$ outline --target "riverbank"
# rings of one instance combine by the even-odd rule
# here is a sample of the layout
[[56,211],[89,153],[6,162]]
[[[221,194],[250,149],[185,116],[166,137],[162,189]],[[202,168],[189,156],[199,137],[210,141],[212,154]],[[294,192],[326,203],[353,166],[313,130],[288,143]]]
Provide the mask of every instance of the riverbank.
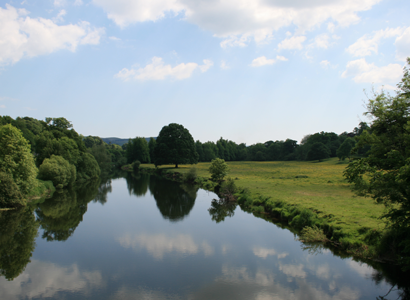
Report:
[[[378,257],[376,249],[385,230],[385,223],[379,219],[385,208],[381,205],[376,205],[372,199],[355,196],[342,174],[348,162],[340,162],[336,159],[330,159],[322,162],[298,162],[294,161],[282,162],[228,162],[230,169],[229,176],[234,179],[238,188],[247,191],[239,196],[239,203],[243,209],[263,218],[270,217],[288,221],[292,226],[300,228],[305,226],[316,227],[323,230],[329,240],[345,250],[355,255],[370,258]],[[208,170],[210,163],[200,163],[194,166],[199,177],[209,178]],[[159,167],[164,171],[186,173],[192,166],[187,164],[175,169],[172,165]],[[153,165],[142,164],[141,168],[154,168]]]

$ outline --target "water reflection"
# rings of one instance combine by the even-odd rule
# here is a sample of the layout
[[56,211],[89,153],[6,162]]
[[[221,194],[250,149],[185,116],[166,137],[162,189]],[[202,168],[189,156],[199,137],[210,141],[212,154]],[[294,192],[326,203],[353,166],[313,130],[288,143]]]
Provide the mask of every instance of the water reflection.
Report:
[[172,222],[182,221],[190,212],[194,206],[197,195],[198,187],[191,185],[177,184],[174,182],[154,176],[149,176],[149,189],[151,193],[156,201],[157,206],[161,213],[164,219],[168,219]]
[[180,254],[187,254],[191,255],[196,254],[199,252],[203,252],[207,256],[214,254],[214,249],[205,241],[199,244],[196,243],[190,235],[185,234],[181,234],[171,237],[161,234],[152,235],[146,234],[141,234],[132,236],[128,234],[119,238],[118,240],[121,246],[125,248],[131,248],[134,250],[144,249],[156,259],[161,260],[166,253],[177,252]]
[[51,198],[47,199],[37,207],[36,212],[37,218],[43,231],[42,238],[48,241],[65,241],[70,237],[83,219],[83,216],[87,210],[87,204],[95,199],[106,202],[106,194],[111,190],[107,187],[107,183],[104,183],[101,189],[100,180],[90,180],[83,183],[77,183],[75,187],[57,191],[54,194]]
[[232,217],[234,216],[234,212],[237,206],[237,202],[227,201],[224,199],[218,199],[220,200],[213,199],[211,203],[211,207],[208,210],[211,217],[214,222],[219,223],[224,221],[226,217]]
[[19,210],[3,212],[0,215],[0,274],[4,276],[7,280],[12,280],[22,273],[25,267],[30,262],[30,258],[35,248],[35,240],[38,230],[38,225],[32,212],[29,208],[25,208]]
[[48,298],[55,297],[57,293],[62,291],[69,292],[79,292],[88,293],[95,288],[101,287],[103,283],[102,276],[99,271],[81,271],[76,263],[68,266],[60,266],[56,264],[48,262],[42,262],[34,259],[27,267],[23,275],[17,278],[11,283],[0,280],[0,299],[5,299],[9,300],[16,299]]
[[130,195],[134,195],[138,197],[140,197],[144,196],[147,192],[150,179],[150,175],[141,173],[127,173],[126,176],[127,187]]

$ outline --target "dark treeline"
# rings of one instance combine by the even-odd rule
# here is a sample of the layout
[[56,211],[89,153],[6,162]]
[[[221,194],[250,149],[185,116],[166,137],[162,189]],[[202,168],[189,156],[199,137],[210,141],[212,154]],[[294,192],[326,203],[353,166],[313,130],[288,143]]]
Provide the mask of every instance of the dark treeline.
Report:
[[[196,149],[199,155],[199,161],[204,162],[208,162],[215,158],[220,158],[226,161],[265,161],[318,160],[333,157],[338,157],[342,159],[350,157],[350,153],[355,144],[354,137],[359,135],[370,127],[362,121],[352,132],[345,132],[338,134],[331,132],[320,132],[305,136],[299,145],[297,141],[290,139],[283,141],[274,141],[270,140],[264,143],[258,143],[248,146],[220,138],[216,143],[212,142],[201,143],[200,141],[196,141]],[[369,149],[361,149],[356,155],[363,155]]]

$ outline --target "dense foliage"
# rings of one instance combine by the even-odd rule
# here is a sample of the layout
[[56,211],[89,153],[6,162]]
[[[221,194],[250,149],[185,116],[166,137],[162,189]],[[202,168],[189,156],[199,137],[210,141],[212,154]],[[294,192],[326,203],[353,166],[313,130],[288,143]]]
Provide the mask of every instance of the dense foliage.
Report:
[[53,155],[49,158],[45,158],[39,169],[39,178],[43,180],[48,180],[52,181],[54,186],[57,188],[62,188],[74,183],[76,179],[76,169],[74,165],[70,165],[69,162],[60,156]]
[[[345,175],[349,182],[354,184],[355,190],[361,195],[367,195],[373,197],[377,202],[386,204],[387,210],[384,216],[388,221],[393,233],[390,237],[389,244],[406,264],[410,265],[410,135],[410,78],[409,69],[406,67],[402,81],[398,84],[399,92],[394,96],[382,92],[368,101],[366,114],[373,118],[369,130],[365,130],[358,140],[357,147],[371,146],[368,156],[352,161],[345,171]],[[410,65],[410,59],[408,59],[408,68]]]
[[211,175],[211,179],[214,181],[222,181],[229,171],[229,168],[225,161],[225,160],[217,158],[216,158],[214,159],[213,159],[209,168],[209,171]]
[[36,178],[38,170],[35,165],[33,157],[30,151],[30,146],[26,139],[23,136],[20,130],[9,124],[0,127],[0,171],[8,175],[17,186],[20,192],[24,195],[28,194],[36,185]]
[[194,164],[198,162],[198,154],[196,150],[195,143],[189,131],[181,125],[174,123],[172,123],[162,128],[156,141],[156,145],[154,149],[154,162],[156,166],[167,164],[175,164],[176,169],[179,164]]

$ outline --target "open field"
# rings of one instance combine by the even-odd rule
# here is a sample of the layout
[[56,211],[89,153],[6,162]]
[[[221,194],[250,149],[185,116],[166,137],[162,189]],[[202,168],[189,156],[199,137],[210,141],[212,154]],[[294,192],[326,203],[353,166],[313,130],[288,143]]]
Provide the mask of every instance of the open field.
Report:
[[[383,211],[385,206],[375,204],[371,198],[358,197],[351,191],[349,185],[343,177],[343,172],[348,162],[339,162],[337,158],[320,162],[299,162],[295,161],[279,162],[228,162],[230,169],[230,177],[236,180],[236,185],[240,188],[247,188],[255,200],[261,196],[270,198],[265,204],[265,208],[274,206],[275,202],[282,201],[289,205],[296,206],[300,209],[308,209],[314,211],[321,220],[325,220],[329,227],[337,233],[337,241],[343,241],[349,244],[366,244],[364,241],[367,234],[371,232],[382,232],[386,225],[379,218]],[[195,166],[200,177],[209,177],[208,167],[211,163],[200,163]],[[192,166],[188,165],[180,165],[177,170],[172,165],[159,167],[183,173],[187,172]],[[141,167],[153,168],[153,165],[141,165]]]

